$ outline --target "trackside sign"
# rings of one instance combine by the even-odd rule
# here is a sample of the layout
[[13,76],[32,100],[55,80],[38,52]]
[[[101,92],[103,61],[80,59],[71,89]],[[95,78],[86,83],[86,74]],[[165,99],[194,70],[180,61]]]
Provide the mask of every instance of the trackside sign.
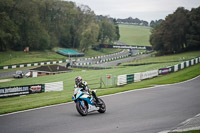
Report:
[[42,84],[38,84],[40,85],[34,85],[20,86],[16,86],[10,87],[0,88],[0,98],[12,96],[27,95],[27,94],[38,93],[44,92],[44,85]]
[[17,87],[14,87],[0,88],[0,97],[4,97],[11,96],[20,95],[29,94],[29,87],[27,86],[21,86]]
[[99,47],[102,48],[115,48],[126,49],[130,49],[143,50],[152,50],[152,47],[148,46],[141,46],[127,45],[119,45],[105,44],[99,44]]
[[159,69],[159,75],[164,75],[170,73],[172,71],[170,67],[166,68],[163,68]]

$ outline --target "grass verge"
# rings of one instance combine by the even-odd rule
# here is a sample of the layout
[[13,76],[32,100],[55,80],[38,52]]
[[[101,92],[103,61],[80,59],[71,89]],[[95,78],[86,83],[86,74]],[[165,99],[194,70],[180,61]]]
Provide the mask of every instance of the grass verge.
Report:
[[139,64],[146,63],[154,63],[169,62],[179,62],[191,59],[195,57],[199,57],[200,55],[200,51],[194,51],[190,52],[185,52],[183,53],[170,55],[162,56],[149,57],[142,59],[137,60],[134,62],[124,63],[120,65],[123,65]]
[[[64,91],[58,92],[52,92],[36,94],[24,96],[15,97],[0,99],[0,114],[2,114],[23,110],[30,109],[34,108],[39,107],[56,104],[63,103],[71,101],[71,97],[73,93],[73,88],[71,89],[65,89]],[[160,76],[152,79],[146,80],[139,82],[126,85],[122,87],[113,88],[101,89],[97,92],[98,96],[102,95],[106,95],[125,91],[143,88],[151,87],[155,85],[175,83],[190,79],[199,75],[200,75],[200,64],[199,64],[186,68],[178,72],[172,73],[164,76]]]

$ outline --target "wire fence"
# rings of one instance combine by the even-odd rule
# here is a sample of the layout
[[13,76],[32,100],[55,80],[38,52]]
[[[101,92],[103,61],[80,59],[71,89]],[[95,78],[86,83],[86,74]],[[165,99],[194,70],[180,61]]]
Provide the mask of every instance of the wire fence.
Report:
[[95,79],[89,80],[87,80],[88,84],[91,89],[102,89],[106,88],[115,87],[117,86],[117,76],[112,74],[105,74],[107,75],[103,75],[100,77]]

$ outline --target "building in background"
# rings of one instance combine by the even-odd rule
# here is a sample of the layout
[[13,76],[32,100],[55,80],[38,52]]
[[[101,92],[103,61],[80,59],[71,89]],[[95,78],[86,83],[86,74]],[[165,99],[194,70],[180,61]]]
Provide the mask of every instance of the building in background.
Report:
[[30,77],[35,77],[49,75],[53,75],[61,73],[63,73],[71,71],[72,70],[65,67],[58,65],[48,65],[46,66],[41,66],[37,68],[31,69],[30,70]]

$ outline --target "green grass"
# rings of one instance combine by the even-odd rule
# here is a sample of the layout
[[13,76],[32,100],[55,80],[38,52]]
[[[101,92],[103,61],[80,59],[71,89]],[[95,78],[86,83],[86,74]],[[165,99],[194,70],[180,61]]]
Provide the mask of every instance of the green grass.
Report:
[[[21,51],[8,51],[4,52],[0,52],[0,66],[12,65],[16,64],[31,63],[37,62],[50,61],[56,61],[60,60],[67,59],[67,57],[60,55],[52,51],[35,51],[27,53],[25,53]],[[103,49],[103,51],[101,52],[90,49],[85,53],[85,57],[92,57],[104,55],[114,53],[121,51],[120,49]]]
[[[0,114],[2,114],[16,111],[34,108],[49,105],[68,102],[71,101],[71,96],[73,93],[73,86],[74,76],[79,74],[75,72],[76,73],[71,73],[71,77],[65,77],[64,84],[64,91],[58,92],[53,92],[43,93],[31,95],[15,97],[0,99]],[[150,87],[156,85],[174,83],[183,81],[197,76],[200,75],[200,64],[196,64],[198,65],[195,65],[175,73],[167,74],[169,75],[162,76],[152,79],[146,80],[139,82],[131,84],[126,85],[122,87],[113,88],[101,89],[98,91],[98,95],[104,95],[111,94],[124,91],[142,88]],[[17,82],[21,82],[21,81],[26,80],[28,84],[29,83],[35,84],[36,83],[40,83],[45,81],[42,76],[37,78],[16,80],[18,81],[16,82],[15,81],[16,86],[18,83]],[[63,78],[60,76],[66,76],[64,73],[63,75],[59,74],[61,75],[50,76],[48,77],[52,77],[51,81],[54,77],[58,80]],[[93,71],[93,75],[87,75],[93,77],[94,73]],[[89,82],[87,79],[88,77],[83,77]],[[70,83],[70,86],[66,85]],[[83,71],[81,74],[84,73]],[[13,82],[12,80],[10,83]],[[96,73],[97,75],[97,70]]]
[[170,55],[162,56],[148,57],[143,59],[137,60],[134,62],[124,63],[120,65],[124,65],[137,64],[148,63],[153,63],[158,62],[156,63],[167,62],[176,62],[174,63],[182,62],[186,60],[193,59],[191,58],[199,57],[200,55],[200,51],[193,51],[191,52],[187,52],[178,54]]
[[[121,75],[124,74],[129,74],[139,72],[143,72],[145,71],[157,69],[173,65],[180,63],[180,62],[176,60],[181,57],[185,57],[186,58],[187,56],[193,58],[199,55],[200,51],[198,52],[199,51],[195,52],[189,52],[181,54],[168,56],[157,57],[153,57],[149,58],[149,60],[152,59],[152,60],[157,62],[160,61],[169,61],[168,59],[170,59],[170,61],[175,61],[176,62],[161,63],[145,65],[146,66],[135,66],[121,67],[117,67],[113,69],[99,70],[88,70],[82,71],[79,69],[74,69],[74,72],[59,74],[58,75],[46,76],[34,78],[15,79],[15,80],[9,82],[5,82],[0,84],[0,87],[14,86],[23,85],[27,85],[52,82],[60,81],[64,81],[64,88],[67,89],[71,88],[73,86],[74,82],[72,82],[76,76],[82,76],[86,81],[87,79],[89,84],[94,84],[94,85],[90,86],[93,88],[99,88],[100,85],[99,81],[100,81],[100,77],[105,77],[106,74],[111,74],[115,76]],[[95,84],[96,83],[99,83],[99,84]]]
[[[99,82],[101,76],[105,76],[107,74],[111,74],[117,76],[119,75],[146,71],[160,68],[162,65],[162,67],[166,66],[165,67],[169,65],[169,63],[165,63],[161,64],[153,64],[145,66],[128,67],[111,69],[101,70],[88,70],[80,71],[80,70],[72,72],[54,75],[45,76],[34,78],[30,78],[16,79],[12,81],[8,82],[1,83],[0,86],[1,87],[14,86],[34,84],[43,83],[53,82],[60,81],[64,81],[64,88],[67,89],[68,89],[73,86],[74,82],[74,77],[79,76],[79,75],[89,82],[89,84],[93,84]],[[98,88],[99,86],[99,84],[98,84],[90,86],[93,88]]]
[[130,45],[146,46],[150,46],[149,40],[150,32],[151,28],[149,27],[142,26],[126,25],[121,25],[120,23],[119,27],[120,35],[120,40],[118,41],[121,41]]
[[[16,79],[12,81],[8,82],[0,83],[0,87],[16,86],[23,85],[27,85],[45,83],[60,81],[64,81],[64,91],[58,92],[52,92],[23,96],[15,97],[0,99],[0,114],[34,108],[49,105],[68,102],[71,101],[71,96],[73,92],[74,82],[74,78],[79,75],[88,82],[91,88],[99,88],[100,84],[100,77],[105,77],[106,74],[111,74],[117,76],[123,74],[127,74],[146,71],[160,68],[179,63],[184,59],[188,59],[193,58],[200,55],[200,51],[195,52],[190,52],[176,55],[157,57],[153,57],[142,60],[137,61],[136,63],[140,62],[167,62],[169,63],[149,64],[151,65],[128,67],[122,67],[124,68],[116,67],[115,69],[99,70],[88,70],[74,69],[74,72],[60,74],[33,78]],[[200,75],[200,64],[199,64],[175,73],[170,74],[149,80],[145,80],[140,82],[127,85],[122,87],[102,89],[98,90],[98,95],[104,95],[111,94],[119,92],[124,91],[148,87],[160,84],[165,84],[174,83],[186,80],[194,77]],[[47,51],[46,53],[42,52],[31,52],[30,54],[26,54],[22,52],[13,52],[9,53],[0,52],[0,66],[5,65],[25,63],[42,61],[51,60],[58,60],[63,59],[63,56],[56,54],[51,53],[51,51]],[[150,28],[148,27],[133,26],[127,25],[120,25],[120,29],[121,37],[120,41],[122,41],[128,44],[139,45],[149,45],[148,39],[150,32]],[[90,49],[85,55],[86,57],[99,56],[120,51],[116,49],[103,49],[103,52],[94,51]],[[170,61],[176,61],[174,62],[168,62]]]
[[56,52],[46,51],[37,51],[33,52],[25,53],[21,51],[7,51],[5,52],[0,52],[0,66],[11,65],[15,64],[30,63],[37,62],[48,61],[61,60],[67,58],[65,57],[60,55],[55,53]]
[[[25,53],[22,51],[12,51],[0,52],[0,66],[12,65],[16,64],[31,63],[38,62],[49,61],[62,60],[67,58],[63,56],[55,53],[55,52],[46,50],[48,51],[40,52],[42,51],[30,51],[29,53]],[[121,38],[120,36],[120,41],[124,42],[128,44],[135,45],[140,45],[145,46],[145,45],[149,46],[150,45],[149,43],[150,27],[137,26],[129,25],[119,25]],[[103,51],[102,52],[91,50],[93,49],[89,49],[85,54],[85,57],[90,57],[99,56],[107,54],[115,53],[120,51],[120,49],[103,49]],[[54,51],[57,49],[61,49],[59,48],[55,48]]]
[[[12,81],[8,82],[0,83],[0,87],[14,86],[23,85],[37,84],[44,83],[60,81],[64,81],[64,91],[60,92],[53,92],[37,94],[10,98],[0,99],[0,114],[5,113],[37,107],[71,101],[71,96],[73,91],[74,81],[74,77],[78,76],[78,75],[82,76],[84,80],[88,82],[91,88],[98,88],[100,84],[99,83],[101,76],[105,77],[106,74],[118,75],[146,71],[160,68],[175,64],[176,62],[172,63],[166,63],[154,64],[142,66],[128,67],[111,69],[103,70],[87,70],[83,71],[79,69],[75,69],[74,72],[66,73],[55,75],[32,78],[16,79]],[[157,78],[136,83],[127,85],[126,86],[117,88],[101,89],[98,94],[101,95],[110,94],[133,89],[143,88],[160,84],[174,83],[189,79],[198,75],[200,75],[200,64],[187,68],[181,71]],[[198,52],[194,53],[186,52],[188,53],[177,55],[172,55],[175,57],[169,57],[176,60],[178,58],[182,56],[187,57],[185,56],[196,57],[197,54],[198,56]],[[156,61],[162,60],[166,60],[166,56],[156,58]]]

